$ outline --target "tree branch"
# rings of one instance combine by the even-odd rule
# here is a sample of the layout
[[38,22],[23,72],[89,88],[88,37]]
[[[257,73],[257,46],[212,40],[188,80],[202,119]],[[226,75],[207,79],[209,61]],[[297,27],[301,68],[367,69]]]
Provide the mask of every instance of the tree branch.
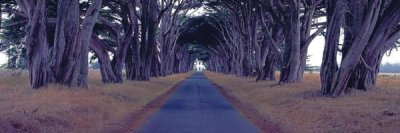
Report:
[[313,40],[320,34],[325,30],[326,26],[327,25],[324,25],[321,27],[316,31],[308,38],[306,42],[309,43],[311,43],[312,39]]
[[18,25],[23,24],[28,22],[27,18],[26,20],[22,20],[22,21],[15,22],[11,24],[6,25],[1,27],[1,29],[11,27]]

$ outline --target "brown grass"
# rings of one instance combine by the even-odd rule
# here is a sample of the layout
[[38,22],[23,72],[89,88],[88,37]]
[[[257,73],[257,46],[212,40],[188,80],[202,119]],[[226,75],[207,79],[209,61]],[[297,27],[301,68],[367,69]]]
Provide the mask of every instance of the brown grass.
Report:
[[168,77],[160,78],[155,78],[148,82],[142,82],[126,81],[122,84],[112,84],[106,85],[102,83],[100,74],[96,71],[90,71],[90,86],[88,90],[73,90],[60,86],[52,85],[45,89],[36,91],[30,89],[28,76],[24,73],[20,74],[7,70],[0,70],[0,132],[100,132],[106,128],[122,124],[121,120],[128,115],[141,109],[147,103],[166,92],[175,84],[189,76],[189,73],[173,75]]
[[252,78],[240,78],[235,76],[218,74],[206,72],[207,77],[214,82],[225,88],[228,92],[255,108],[264,116],[268,119],[279,125],[286,132],[400,132],[400,77],[379,76],[378,87],[367,92],[361,91],[354,91],[350,94],[339,98],[328,98],[320,96],[319,91],[320,86],[318,74],[306,74],[304,82],[300,83],[275,86],[277,82],[269,82],[265,81],[257,82]]

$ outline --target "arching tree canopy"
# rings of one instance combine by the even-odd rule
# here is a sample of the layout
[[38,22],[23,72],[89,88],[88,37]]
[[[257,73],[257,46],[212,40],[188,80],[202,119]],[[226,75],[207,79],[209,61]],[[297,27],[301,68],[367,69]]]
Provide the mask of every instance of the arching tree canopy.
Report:
[[[29,70],[32,87],[36,89],[53,83],[74,87],[87,88],[88,62],[89,58],[98,62],[102,77],[103,83],[121,83],[125,80],[150,80],[150,77],[165,76],[170,74],[190,71],[193,67],[193,62],[197,59],[206,62],[207,68],[211,71],[242,76],[255,76],[258,80],[275,80],[275,72],[280,71],[279,84],[301,82],[306,68],[309,47],[312,41],[318,36],[325,36],[325,44],[323,60],[321,66],[321,94],[329,96],[338,96],[351,90],[351,88],[365,90],[376,85],[376,79],[383,56],[394,48],[399,47],[400,31],[400,3],[394,0],[366,0],[362,1],[344,0],[106,0],[89,0],[85,1],[75,0],[66,1],[58,0],[2,0],[1,5],[1,11],[3,15],[1,26],[1,39],[0,50],[6,50],[9,57],[8,68],[25,68]],[[337,54],[343,55],[341,62],[337,63]],[[195,12],[200,15],[192,16]],[[122,77],[126,71],[126,78]]]

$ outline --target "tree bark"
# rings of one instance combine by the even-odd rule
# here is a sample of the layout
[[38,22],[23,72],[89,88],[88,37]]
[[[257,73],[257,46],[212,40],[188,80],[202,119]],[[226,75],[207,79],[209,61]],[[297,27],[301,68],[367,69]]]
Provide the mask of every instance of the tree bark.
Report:
[[[140,52],[139,33],[139,26],[135,24],[133,31],[134,32],[133,37],[133,41],[132,45],[130,45],[127,52],[126,63],[125,62],[126,67],[127,75],[126,74],[128,80],[135,80],[139,78],[140,71],[139,71],[141,60],[140,62],[140,57],[141,53]],[[137,24],[137,20],[135,20],[135,23]]]
[[323,57],[323,61],[321,65],[320,77],[321,83],[321,91],[322,95],[330,95],[331,93],[331,85],[334,74],[337,70],[338,69],[337,60],[337,52],[339,44],[340,33],[341,23],[343,19],[343,7],[345,7],[344,1],[342,0],[327,0],[327,24],[328,22],[327,30],[327,34],[325,38],[325,43]]
[[400,3],[391,1],[392,2],[385,3],[388,5],[384,5],[376,25],[367,45],[363,52],[359,62],[349,81],[348,88],[353,88],[362,90],[366,90],[376,85],[376,80],[379,72],[379,68],[382,59],[384,55],[389,49],[393,47],[395,42],[400,38],[400,31],[399,27],[400,17],[400,8],[399,10]]
[[93,35],[92,36],[90,48],[95,54],[98,59],[98,62],[100,66],[100,70],[102,77],[103,84],[104,83],[115,83],[119,82],[119,81],[116,75],[113,70],[109,54],[108,53],[108,52],[104,46],[105,45],[97,36]]
[[[122,9],[123,13],[120,14],[122,18],[124,23],[123,22],[122,26],[124,29],[124,34],[122,37],[118,37],[120,33],[117,33],[116,38],[120,44],[118,44],[117,48],[117,52],[113,60],[113,70],[115,74],[117,77],[117,82],[122,83],[123,81],[122,70],[123,72],[124,63],[126,62],[126,58],[128,53],[128,50],[133,41],[135,41],[133,38],[134,32],[138,31],[134,29],[137,27],[136,6],[136,2],[134,1],[127,1],[125,2],[121,2],[120,5]],[[127,4],[125,5],[122,4]]]
[[294,0],[292,1],[291,1],[289,6],[291,7],[289,13],[286,17],[286,19],[288,26],[285,30],[286,38],[286,44],[289,46],[286,49],[284,60],[285,64],[282,66],[280,79],[279,83],[289,83],[298,82],[302,79],[299,78],[300,70],[299,72],[300,64],[300,45],[301,47],[300,40],[300,8],[300,1],[298,0]]
[[[77,86],[87,88],[88,86],[88,67],[89,69],[88,59],[89,47],[91,39],[92,32],[95,24],[99,15],[99,12],[102,4],[102,0],[93,0],[91,4],[86,12],[85,17],[81,25],[80,36],[80,42],[82,46],[81,55],[80,62],[81,60],[80,68],[80,72],[78,79]],[[71,85],[74,86],[74,84]]]
[[262,80],[271,80],[271,81],[275,80],[275,68],[277,64],[276,57],[274,53],[271,52],[273,51],[269,51],[266,58],[264,67],[263,68],[263,73],[260,78]]
[[103,0],[94,0],[88,9],[85,15],[85,18],[80,26],[79,20],[80,18],[79,0],[74,0],[70,1],[59,1],[58,6],[58,13],[56,27],[56,33],[54,45],[55,45],[55,62],[52,66],[53,71],[56,75],[55,82],[72,87],[88,88],[87,82],[88,78],[88,60],[89,46],[91,42],[92,32],[98,16],[102,1]]
[[47,41],[47,30],[46,26],[47,26],[46,4],[45,0],[38,0],[34,2],[27,0],[17,0],[18,5],[19,5],[24,13],[28,15],[29,21],[26,27],[26,46],[28,54],[28,64],[30,80],[33,89],[37,89],[43,87],[47,85],[52,74],[49,70],[48,59],[49,61],[49,45]]
[[366,46],[375,26],[377,21],[380,9],[378,5],[380,5],[380,1],[378,0],[374,0],[373,2],[369,3],[368,2],[368,7],[366,16],[363,20],[362,27],[359,31],[359,34],[356,35],[355,39],[352,44],[343,60],[339,69],[335,74],[332,80],[331,89],[331,93],[333,97],[339,96],[348,90],[347,85],[352,74],[352,72],[356,67],[363,51]]
[[70,1],[59,1],[57,8],[57,15],[55,35],[53,51],[52,60],[53,58],[52,69],[55,75],[54,82],[67,85],[73,80],[66,78],[73,75],[77,77],[77,74],[72,74],[74,69],[71,62],[76,63],[74,62],[80,59],[74,56],[75,51],[76,53],[76,48],[79,44],[78,45],[79,24],[80,26],[79,19],[80,16],[79,11],[79,0],[74,0]]
[[140,59],[140,64],[139,73],[137,80],[143,80],[147,81],[150,80],[151,73],[151,69],[153,64],[153,55],[155,51],[156,47],[156,39],[158,20],[158,10],[154,10],[159,8],[158,7],[157,0],[142,0],[141,3],[142,3],[142,7],[141,26],[141,41],[140,54],[141,52]]

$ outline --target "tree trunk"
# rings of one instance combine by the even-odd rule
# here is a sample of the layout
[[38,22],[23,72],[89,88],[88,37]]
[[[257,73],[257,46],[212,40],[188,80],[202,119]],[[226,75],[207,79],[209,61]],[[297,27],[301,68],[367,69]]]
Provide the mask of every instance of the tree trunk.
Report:
[[140,64],[139,73],[137,80],[146,80],[146,81],[150,80],[152,64],[153,59],[156,46],[157,22],[158,22],[158,10],[154,10],[159,8],[158,7],[157,0],[145,0],[143,1],[142,2],[142,6],[141,27],[141,37],[140,58]]
[[[376,85],[376,82],[379,71],[380,63],[383,56],[379,56],[384,54],[381,54],[373,58],[372,59],[376,61],[371,65],[366,66],[365,64],[359,63],[353,72],[350,78],[348,83],[347,88],[352,88],[365,91],[370,88],[371,88]],[[371,67],[372,68],[367,68],[367,67]]]
[[134,25],[133,32],[133,42],[131,46],[128,46],[128,48],[126,60],[126,69],[127,75],[126,75],[128,80],[136,80],[139,78],[140,72],[141,62],[140,57],[141,53],[140,52],[141,47],[139,41],[139,30],[138,21],[136,20],[134,20],[136,25]]
[[114,58],[113,70],[115,74],[117,77],[117,82],[122,83],[123,81],[122,71],[123,71],[124,64],[126,61],[126,59],[130,45],[132,45],[132,41],[133,39],[132,35],[136,32],[137,32],[135,29],[137,25],[137,21],[136,12],[135,7],[136,9],[136,2],[134,1],[126,1],[127,5],[121,5],[125,13],[123,16],[124,23],[122,24],[124,28],[124,36],[120,38],[119,35],[115,35],[117,36],[116,40],[122,39],[124,39],[119,41],[120,43],[118,47],[117,45],[117,52]]
[[290,7],[293,9],[290,11],[290,15],[287,18],[287,23],[289,24],[285,31],[286,37],[286,43],[290,47],[286,48],[285,56],[284,61],[285,59],[285,64],[282,66],[280,79],[279,83],[289,83],[298,82],[301,80],[299,68],[300,68],[300,45],[301,47],[300,40],[300,11],[299,13],[300,8],[300,4],[299,0],[295,0],[290,2]]
[[262,80],[271,80],[271,81],[275,80],[275,67],[277,64],[276,58],[274,54],[273,55],[272,51],[269,51],[266,58],[264,67],[263,68],[263,73],[261,77],[259,78]]
[[[88,86],[88,70],[89,66],[88,61],[89,47],[91,39],[92,32],[95,24],[99,15],[99,12],[102,4],[102,0],[93,0],[91,4],[86,12],[85,17],[81,25],[80,36],[80,42],[82,46],[81,49],[80,59],[81,63],[79,69],[80,67],[80,73],[78,77],[77,86],[87,88]],[[74,86],[74,83],[70,85]]]
[[67,85],[71,85],[70,82],[72,82],[72,76],[77,77],[77,73],[73,72],[74,68],[73,65],[80,59],[75,56],[76,50],[79,45],[78,43],[79,25],[80,25],[79,20],[79,15],[80,17],[79,10],[80,12],[79,5],[79,0],[74,0],[70,1],[59,1],[58,4],[57,17],[54,44],[53,50],[54,54],[52,59],[54,60],[52,64],[52,69],[55,75],[55,80],[54,82]]
[[347,53],[343,60],[339,69],[335,74],[332,80],[331,88],[330,90],[333,97],[339,96],[340,95],[347,91],[348,91],[347,85],[351,77],[352,73],[355,69],[361,57],[361,55],[364,49],[368,43],[369,38],[370,38],[376,24],[378,17],[380,9],[379,4],[380,6],[380,2],[381,1],[377,0],[372,1],[374,2],[368,3],[368,9],[362,24],[361,29],[359,29],[359,34],[357,34],[354,40],[351,44],[351,47],[349,48]]
[[55,82],[72,87],[76,87],[87,88],[88,72],[88,57],[89,47],[91,39],[92,33],[93,28],[98,16],[102,1],[103,0],[94,0],[86,12],[85,17],[80,27],[79,21],[80,17],[79,0],[74,0],[70,1],[59,1],[58,6],[58,13],[56,26],[55,47],[56,56],[55,63],[52,68],[56,75]]
[[106,44],[102,44],[103,42],[97,38],[98,37],[92,35],[92,39],[91,40],[92,42],[90,46],[90,49],[92,49],[98,59],[98,62],[100,66],[100,70],[102,77],[103,83],[114,83],[119,82],[119,81],[113,70],[110,58],[107,49],[102,47]]
[[361,58],[357,66],[350,79],[347,88],[353,88],[362,90],[366,90],[376,85],[376,80],[379,72],[379,68],[382,59],[384,55],[388,50],[394,46],[393,44],[400,38],[400,29],[398,29],[400,20],[400,7],[399,9],[400,3],[396,2],[391,2],[384,4],[384,11],[382,11],[372,34],[370,38],[367,46],[364,50],[362,54]]
[[338,67],[336,57],[337,59],[337,52],[339,43],[340,33],[341,24],[343,17],[343,13],[344,1],[342,0],[327,0],[327,24],[328,22],[327,30],[327,34],[325,38],[325,44],[323,56],[323,61],[321,67],[320,75],[321,85],[321,91],[322,95],[330,95],[331,93],[331,85],[334,74],[337,71]]
[[46,4],[45,0],[38,0],[34,2],[30,1],[24,1],[20,0],[18,4],[21,8],[25,7],[23,10],[27,11],[25,13],[29,15],[29,20],[28,24],[26,28],[26,46],[28,54],[28,64],[30,80],[33,89],[37,89],[47,85],[52,74],[49,70],[48,60],[49,58],[49,45],[47,41],[47,32],[46,28],[47,22]]
[[158,12],[154,9],[158,9],[158,7],[157,0],[150,0],[149,3],[149,9],[147,9],[149,14],[148,23],[148,30],[147,47],[145,56],[144,60],[142,60],[144,64],[143,63],[144,67],[142,69],[143,74],[142,77],[143,80],[150,80],[151,72],[152,65],[154,65],[152,61],[153,61],[154,56],[152,55],[155,53],[156,47],[156,40],[158,24],[157,22],[158,20]]

